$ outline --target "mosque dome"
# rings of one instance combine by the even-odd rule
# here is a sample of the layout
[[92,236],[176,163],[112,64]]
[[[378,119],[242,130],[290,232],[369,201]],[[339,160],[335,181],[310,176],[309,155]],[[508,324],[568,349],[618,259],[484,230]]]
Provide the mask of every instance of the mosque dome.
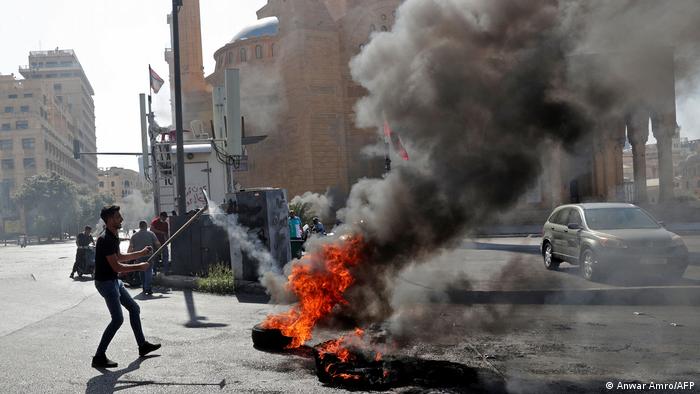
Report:
[[265,36],[273,36],[277,35],[278,31],[279,22],[278,18],[273,16],[260,19],[254,23],[244,28],[237,34],[233,38],[229,43],[233,43],[238,41],[262,37]]

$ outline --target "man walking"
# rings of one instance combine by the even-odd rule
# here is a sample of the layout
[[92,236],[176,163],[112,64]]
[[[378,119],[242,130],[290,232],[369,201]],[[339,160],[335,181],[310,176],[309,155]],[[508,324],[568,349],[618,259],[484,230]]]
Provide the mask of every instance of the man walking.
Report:
[[[148,225],[147,221],[139,221],[139,231],[134,233],[131,238],[131,242],[129,252],[141,250],[147,247],[151,247],[156,251],[161,245],[155,234],[147,229]],[[149,264],[149,267],[141,273],[141,277],[143,293],[147,295],[153,295],[151,286],[153,274],[152,268]],[[147,260],[147,257],[141,257],[136,261],[140,263]]]
[[[169,231],[168,216],[167,212],[161,212],[158,217],[154,218],[151,223],[151,231],[156,235],[158,240],[161,244],[165,243],[169,236]],[[162,266],[163,274],[169,274],[169,255],[167,247],[163,249],[161,256],[162,260]]]
[[[77,248],[75,261],[71,272],[69,277],[72,279],[75,273],[79,267],[88,267],[85,263],[85,259],[89,257],[88,250],[90,244],[94,244],[94,240],[91,234],[92,228],[89,226],[85,226],[83,233],[78,234],[76,238],[76,242]],[[82,270],[80,274],[82,276]]]
[[104,332],[92,362],[92,368],[114,368],[118,366],[116,362],[109,360],[106,355],[106,351],[111,341],[123,322],[122,305],[129,311],[130,323],[136,339],[140,356],[144,356],[149,353],[160,348],[161,344],[151,344],[145,340],[141,325],[139,306],[132,298],[117,275],[126,272],[143,271],[149,268],[149,264],[145,262],[131,265],[123,263],[153,253],[152,247],[147,247],[137,252],[124,254],[120,253],[118,233],[123,221],[120,211],[120,207],[112,205],[103,208],[100,215],[106,226],[104,234],[97,239],[96,250],[95,285],[100,295],[104,298],[111,317],[111,321]]

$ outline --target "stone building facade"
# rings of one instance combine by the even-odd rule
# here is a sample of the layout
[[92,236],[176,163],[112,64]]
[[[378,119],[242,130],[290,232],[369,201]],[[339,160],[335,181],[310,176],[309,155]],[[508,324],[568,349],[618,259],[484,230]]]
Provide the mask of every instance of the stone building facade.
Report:
[[93,91],[73,50],[53,50],[47,51],[30,52],[29,65],[19,68],[25,79],[19,79],[12,75],[0,75],[0,233],[24,232],[25,224],[22,212],[12,203],[11,196],[26,178],[39,174],[54,172],[76,183],[93,189],[97,188],[97,165],[95,156],[83,156],[79,161],[73,158],[73,141],[78,140],[84,151],[96,151],[95,142],[94,107],[92,99]]
[[309,191],[322,193],[329,191],[342,199],[356,180],[362,177],[382,175],[383,160],[368,157],[361,153],[364,147],[377,141],[376,131],[357,128],[354,123],[354,104],[366,91],[352,81],[348,64],[369,40],[372,32],[391,29],[400,0],[308,0],[292,1],[270,0],[258,13],[259,23],[243,30],[215,53],[216,71],[206,79],[213,85],[223,85],[223,71],[227,68],[240,68],[242,95],[242,114],[245,120],[246,136],[267,135],[267,140],[247,147],[248,171],[236,173],[236,179],[243,187],[270,186],[287,188],[291,197]]
[[133,194],[138,190],[143,190],[145,186],[138,172],[128,169],[117,167],[112,167],[104,169],[100,169],[98,175],[98,191],[112,196],[117,204],[122,203],[124,198]]

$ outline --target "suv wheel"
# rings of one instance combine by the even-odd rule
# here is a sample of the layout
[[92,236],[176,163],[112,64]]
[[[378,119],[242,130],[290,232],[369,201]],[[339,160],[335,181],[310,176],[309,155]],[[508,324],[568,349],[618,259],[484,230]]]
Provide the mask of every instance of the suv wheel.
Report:
[[549,270],[556,270],[560,266],[561,260],[555,257],[554,258],[552,245],[548,242],[545,242],[543,250],[543,256],[545,268]]
[[601,266],[599,263],[595,254],[591,249],[586,249],[582,254],[580,260],[580,267],[582,276],[586,279],[590,281],[600,281],[603,277]]

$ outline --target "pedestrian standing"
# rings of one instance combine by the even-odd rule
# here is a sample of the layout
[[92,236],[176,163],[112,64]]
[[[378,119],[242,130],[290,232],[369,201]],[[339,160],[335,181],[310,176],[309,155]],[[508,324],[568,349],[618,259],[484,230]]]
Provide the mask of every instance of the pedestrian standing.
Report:
[[140,317],[140,308],[127,291],[122,281],[118,279],[118,273],[142,271],[150,267],[148,262],[130,265],[123,262],[148,255],[154,251],[149,246],[137,252],[124,254],[120,253],[118,233],[123,221],[120,211],[120,207],[112,205],[103,208],[100,215],[105,224],[104,234],[99,237],[96,244],[95,286],[100,294],[104,298],[112,319],[103,334],[92,362],[92,368],[115,368],[119,364],[107,358],[106,351],[111,341],[123,322],[122,305],[129,311],[130,322],[138,347],[140,357],[160,348],[161,344],[153,344],[146,341],[142,329]]
[[[145,221],[139,221],[139,231],[133,234],[130,241],[129,252],[141,250],[147,247],[151,247],[153,250],[157,250],[161,245],[154,233],[148,230],[148,223]],[[149,263],[149,267],[141,273],[141,278],[143,293],[147,295],[153,295],[151,283],[152,283],[153,271]],[[136,262],[139,263],[146,261],[148,257],[144,256],[137,259]]]
[[302,254],[303,242],[303,232],[301,219],[297,216],[294,210],[290,210],[289,213],[288,223],[290,235],[291,253],[294,258],[301,258]]
[[[161,212],[158,217],[154,218],[151,222],[150,230],[155,234],[158,240],[163,245],[169,237],[169,231],[168,216],[167,212]],[[169,255],[168,248],[164,247],[161,256],[162,260],[162,264],[163,274],[169,274]]]
[[[94,240],[91,234],[92,228],[89,226],[85,226],[83,232],[78,234],[76,238],[76,242],[77,248],[75,260],[72,270],[69,277],[72,279],[79,266],[80,265],[85,263],[85,259],[88,257],[88,253],[89,245],[94,244]],[[80,275],[83,275],[82,270]]]

